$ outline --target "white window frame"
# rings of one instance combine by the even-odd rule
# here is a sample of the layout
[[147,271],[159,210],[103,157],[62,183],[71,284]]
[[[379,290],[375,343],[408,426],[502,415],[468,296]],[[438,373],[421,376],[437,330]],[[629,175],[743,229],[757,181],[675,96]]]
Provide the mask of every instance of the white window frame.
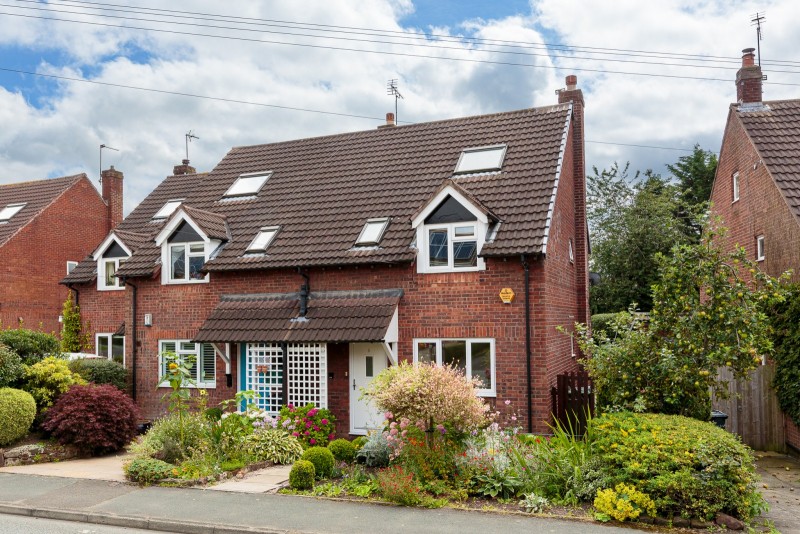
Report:
[[496,370],[496,347],[494,338],[413,338],[413,360],[414,364],[418,364],[418,349],[420,343],[428,343],[435,344],[436,348],[436,364],[441,366],[443,353],[442,350],[442,342],[447,341],[464,341],[466,344],[466,366],[465,373],[468,378],[471,378],[472,365],[471,356],[472,343],[490,343],[491,381],[491,387],[487,389],[479,389],[475,391],[477,395],[483,397],[496,397],[496,385],[497,381]]
[[[246,250],[246,254],[254,254],[265,253],[274,240],[280,230],[280,226],[272,226],[268,227],[262,227],[256,235]],[[257,243],[265,234],[270,234],[262,245]]]
[[[202,381],[200,378],[200,373],[203,367],[201,359],[202,355],[202,345],[212,345],[207,343],[194,343],[190,340],[186,339],[165,339],[159,340],[158,363],[158,371],[160,377],[165,375],[165,363],[161,355],[165,352],[164,347],[165,343],[174,343],[176,348],[175,354],[179,357],[189,355],[195,355],[195,368],[197,375],[191,378],[196,384],[188,384],[184,387],[203,389],[216,389],[217,368],[216,353],[212,346],[211,354],[214,361],[214,377],[213,381]],[[180,348],[182,343],[191,343],[195,346],[193,350],[185,350]],[[169,381],[164,381],[157,387],[170,387]]]
[[[389,217],[384,217],[382,218],[374,218],[368,219],[362,229],[356,242],[356,246],[375,246],[379,245],[388,227],[389,221]],[[368,228],[374,227],[380,225],[379,230],[375,239],[366,239]]]
[[739,173],[738,171],[733,174],[732,179],[732,198],[733,198],[732,202],[737,202],[740,198],[740,186]]
[[[165,266],[168,284],[183,284],[206,283],[210,280],[207,272],[202,278],[196,279],[190,278],[190,258],[195,257],[202,257],[204,265],[208,260],[208,248],[206,243],[202,241],[191,242],[167,243],[166,248],[166,257],[169,259]],[[172,275],[172,249],[176,247],[184,247],[184,278],[174,278]],[[191,252],[192,246],[202,246],[202,252]]]
[[113,263],[114,265],[114,273],[116,273],[119,269],[122,258],[101,258],[98,261],[98,290],[105,291],[125,290],[125,285],[121,278],[116,277],[116,284],[108,285],[106,281],[107,265]]
[[[103,357],[109,360],[113,361],[113,337],[122,338],[123,342],[123,355],[122,365],[125,366],[126,361],[125,336],[118,336],[113,333],[97,333],[95,337],[95,354],[99,357]],[[100,337],[107,337],[107,345],[108,349],[106,354],[100,354],[99,349]]]
[[176,199],[170,199],[153,215],[152,219],[163,219],[167,218],[179,208],[182,204],[185,199],[183,198]]
[[16,215],[20,211],[28,204],[26,203],[14,203],[4,206],[0,211],[0,224],[6,223]]
[[756,237],[756,261],[765,261],[765,235],[760,235]]
[[74,261],[68,261],[70,260],[66,261],[66,274],[69,275],[79,263],[80,262]]
[[[223,196],[226,199],[256,196],[260,191],[272,175],[272,171],[264,171],[260,172],[240,174],[227,190]],[[255,189],[251,188],[241,192],[236,191],[238,185],[243,181],[255,180],[257,178],[263,178]],[[254,181],[253,183],[258,183]]]
[[569,262],[570,264],[574,264],[574,249],[573,242],[572,238],[569,238],[568,245],[568,256]]
[[[477,256],[482,244],[479,238],[479,225],[477,221],[471,221],[469,222],[463,222],[425,225],[424,240],[426,263],[425,268],[427,272],[450,272],[473,271],[483,270],[481,263],[481,258]],[[430,265],[430,230],[446,230],[448,233],[448,265],[434,266]],[[476,266],[456,267],[454,254],[455,248],[455,242],[476,241]],[[456,228],[466,227],[470,226],[475,230],[471,236],[456,236]]]

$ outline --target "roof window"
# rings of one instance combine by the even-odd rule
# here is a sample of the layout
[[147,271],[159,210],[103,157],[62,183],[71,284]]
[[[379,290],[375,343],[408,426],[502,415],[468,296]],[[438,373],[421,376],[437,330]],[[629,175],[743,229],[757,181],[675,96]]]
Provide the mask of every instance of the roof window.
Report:
[[166,202],[162,207],[152,218],[155,219],[160,219],[169,217],[182,203],[184,199],[171,199]]
[[241,174],[225,193],[224,198],[238,197],[243,196],[251,196],[257,194],[271,175],[272,171],[255,173]]
[[466,149],[462,152],[454,172],[455,174],[481,172],[484,171],[497,171],[501,169],[506,151],[506,145],[496,145],[484,147]]
[[274,226],[261,228],[259,232],[248,247],[246,251],[248,253],[254,253],[265,252],[274,239],[280,227],[278,226]]
[[380,242],[387,227],[389,222],[389,218],[375,218],[367,220],[356,242],[356,245],[378,245]]
[[23,208],[26,206],[26,203],[18,203],[16,204],[9,204],[0,210],[0,224],[8,221]]

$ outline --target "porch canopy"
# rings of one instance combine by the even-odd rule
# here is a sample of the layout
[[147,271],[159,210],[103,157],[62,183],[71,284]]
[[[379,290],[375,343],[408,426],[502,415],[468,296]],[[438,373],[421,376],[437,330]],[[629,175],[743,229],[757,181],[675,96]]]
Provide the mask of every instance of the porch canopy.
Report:
[[284,293],[237,295],[223,295],[220,301],[194,337],[195,342],[225,343],[266,342],[308,343],[313,342],[371,342],[396,343],[398,326],[397,309],[399,301],[403,294],[403,289],[385,289],[381,290],[333,291],[310,292],[306,316],[300,317],[300,293]]

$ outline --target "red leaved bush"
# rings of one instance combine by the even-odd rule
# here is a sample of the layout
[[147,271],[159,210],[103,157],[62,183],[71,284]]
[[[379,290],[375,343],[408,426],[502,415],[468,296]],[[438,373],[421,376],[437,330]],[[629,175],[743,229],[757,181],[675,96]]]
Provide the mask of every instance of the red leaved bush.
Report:
[[135,437],[137,428],[138,410],[130,397],[112,385],[90,385],[74,386],[60,396],[55,404],[47,411],[42,428],[53,435],[61,444],[73,444],[82,452],[95,455],[118,451],[128,444]]

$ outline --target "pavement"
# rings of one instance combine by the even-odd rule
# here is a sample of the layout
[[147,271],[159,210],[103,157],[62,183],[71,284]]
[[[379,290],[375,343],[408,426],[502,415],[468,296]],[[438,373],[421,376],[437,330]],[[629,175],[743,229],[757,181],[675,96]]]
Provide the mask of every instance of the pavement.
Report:
[[761,478],[761,485],[760,490],[763,496],[770,506],[770,511],[763,517],[773,524],[776,529],[783,534],[800,534],[800,460],[794,457],[772,452],[756,452],[756,458],[757,472]]

